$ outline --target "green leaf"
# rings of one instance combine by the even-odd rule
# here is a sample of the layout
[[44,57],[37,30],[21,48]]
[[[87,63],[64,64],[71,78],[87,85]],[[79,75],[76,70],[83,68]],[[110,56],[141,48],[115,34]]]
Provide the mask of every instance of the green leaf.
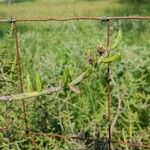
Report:
[[110,63],[115,61],[121,58],[121,53],[118,53],[118,54],[108,57],[104,58],[103,61],[105,63]]
[[122,39],[122,33],[121,28],[118,32],[118,34],[111,47],[111,49],[114,49],[118,47]]
[[38,91],[41,91],[42,89],[42,84],[40,75],[37,73],[36,74],[36,87]]

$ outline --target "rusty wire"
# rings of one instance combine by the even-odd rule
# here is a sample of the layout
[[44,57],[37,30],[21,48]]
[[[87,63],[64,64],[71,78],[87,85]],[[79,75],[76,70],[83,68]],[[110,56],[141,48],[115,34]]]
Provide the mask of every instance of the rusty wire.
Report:
[[[23,84],[22,73],[21,66],[20,55],[19,48],[18,35],[17,30],[16,21],[13,21],[12,24],[13,24],[14,36],[16,48],[16,65],[18,69],[19,79],[20,84],[19,82],[20,86],[20,93],[23,93],[24,92],[23,88]],[[27,134],[28,126],[27,119],[26,110],[25,101],[23,98],[22,103],[23,108],[24,120],[26,130],[26,134]]]
[[[87,140],[89,141],[102,140],[99,138],[100,139],[96,138],[87,138],[79,136],[75,136],[60,134],[47,133],[41,132],[35,132],[28,130],[28,135],[41,136],[49,137],[50,138],[58,138],[66,140],[70,140],[68,141],[73,140],[84,140],[82,141]],[[10,131],[8,132],[14,131],[12,129],[4,128],[0,128],[1,133],[2,132],[5,132]],[[19,130],[15,133],[19,134],[23,134],[27,131],[23,130]]]
[[[108,111],[108,131],[109,137],[108,139],[110,140],[108,140],[109,144],[108,142],[109,146],[109,150],[111,150],[111,113],[110,109],[111,103],[111,94],[110,79],[110,65],[108,62],[107,67],[107,91],[108,89],[107,94],[108,108],[107,107]],[[106,46],[107,54],[108,58],[110,54],[109,48],[110,50],[110,21],[108,20],[106,20]]]
[[54,17],[46,18],[25,18],[15,19],[11,18],[5,19],[0,19],[0,23],[10,23],[14,21],[17,22],[27,22],[42,21],[66,21],[81,20],[96,20],[94,21],[98,20],[96,21],[103,20],[101,21],[106,20],[129,20],[133,19],[138,20],[150,20],[150,16],[109,16],[93,17],[95,16],[88,17],[80,16],[82,17],[78,17],[62,18],[52,18]]
[[[49,138],[54,138],[63,139],[69,141],[74,140],[89,141],[103,141],[103,139],[99,138],[87,138],[79,136],[75,136],[60,134],[54,134],[50,133],[36,132],[30,131],[29,130],[28,135],[35,136],[43,136]],[[129,147],[137,147],[146,148],[150,148],[150,145],[145,144],[141,143],[133,142],[135,143],[120,141],[115,141],[111,140],[110,143],[118,144],[121,145],[125,145]],[[1,127],[0,131],[4,132],[11,131],[13,130],[2,128]],[[25,133],[25,131],[24,130],[21,130],[16,132],[17,134],[21,134],[21,135]],[[108,143],[109,145],[109,140],[110,139],[106,140]],[[34,139],[34,143],[36,146],[36,143]]]

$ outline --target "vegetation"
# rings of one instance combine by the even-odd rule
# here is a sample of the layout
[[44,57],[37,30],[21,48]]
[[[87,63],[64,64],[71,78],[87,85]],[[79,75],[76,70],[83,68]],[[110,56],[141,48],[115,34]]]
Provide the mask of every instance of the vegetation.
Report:
[[[149,40],[150,26],[149,21],[111,21],[111,40],[110,38],[111,46],[115,48],[110,51],[112,57],[104,61],[97,66],[92,74],[79,83],[75,79],[78,77],[88,68],[93,68],[89,62],[89,58],[97,62],[99,58],[99,54],[96,47],[106,47],[106,26],[105,22],[95,21],[80,21],[62,22],[18,23],[17,26],[21,59],[21,65],[23,80],[23,90],[28,93],[36,91],[40,92],[52,86],[56,87],[63,84],[63,89],[60,93],[56,93],[52,95],[43,95],[38,97],[25,100],[26,104],[28,128],[33,132],[38,132],[79,136],[86,138],[97,137],[108,137],[107,97],[107,89],[106,64],[121,53],[122,55],[121,60],[116,61],[111,63],[111,85],[112,89],[111,102],[111,111],[113,140],[134,142],[149,144],[150,140],[149,134],[150,132],[150,98],[149,94],[150,90],[150,66],[150,55],[149,50],[150,44]],[[121,3],[117,1],[109,1],[110,5],[108,5],[108,1],[58,0],[39,0],[19,3],[15,3],[11,5],[0,4],[0,14],[1,18],[13,17],[18,18],[54,17],[83,16],[130,15],[149,15],[148,5],[144,3],[140,4],[139,9],[135,9],[134,5]],[[22,105],[22,101],[16,101],[12,102],[0,102],[0,128],[7,128],[11,130],[0,133],[0,149],[35,149],[35,145],[39,149],[72,149],[91,149],[94,144],[88,141],[68,140],[62,140],[59,138],[50,138],[40,135],[26,137],[19,132],[25,129]],[[0,24],[0,95],[13,95],[19,93],[19,81],[16,63],[15,44],[13,28],[10,24]],[[144,148],[137,148],[113,144],[114,149],[137,150],[143,150]],[[75,80],[77,84],[73,87],[77,94],[68,89],[66,85]],[[119,42],[114,43],[120,34]]]

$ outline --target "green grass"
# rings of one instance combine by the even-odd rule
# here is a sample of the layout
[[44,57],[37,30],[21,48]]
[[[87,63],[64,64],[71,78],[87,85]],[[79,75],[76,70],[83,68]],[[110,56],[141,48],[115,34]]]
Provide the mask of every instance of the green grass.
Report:
[[0,4],[0,16],[3,17],[25,18],[48,17],[54,17],[83,16],[104,16],[108,15],[112,16],[112,12],[118,11],[115,13],[118,15],[124,15],[124,13],[130,15],[148,15],[148,5],[141,3],[143,4],[136,4],[138,5],[132,4],[128,5],[128,3],[118,2],[118,0],[101,0],[97,1],[75,0],[48,0],[33,0],[25,2],[15,3],[12,5]]
[[[36,74],[40,75],[43,89],[47,88],[48,84],[56,85],[61,84],[65,68],[69,67],[72,79],[79,75],[89,66],[87,58],[87,53],[88,49],[92,49],[94,57],[99,57],[96,49],[99,42],[104,46],[106,45],[106,28],[105,23],[89,21],[72,21],[63,23],[64,22],[28,23],[21,23],[17,24],[18,29],[19,45],[21,56],[21,63],[23,74],[24,91],[28,93],[28,82],[25,76],[30,75],[30,79],[34,90],[37,90],[36,83]],[[149,140],[150,122],[149,95],[150,70],[149,66],[150,62],[149,58],[150,56],[149,49],[150,45],[149,38],[150,26],[149,21],[111,21],[111,43],[112,43],[121,27],[123,34],[123,38],[118,48],[111,52],[111,55],[122,51],[122,60],[111,64],[111,80],[112,90],[111,103],[112,121],[116,115],[118,104],[121,100],[121,107],[120,114],[113,130],[113,139],[117,140],[143,142],[149,144]],[[97,131],[104,137],[108,136],[107,99],[107,87],[105,69],[104,63],[90,78],[86,79],[77,86],[81,89],[81,94],[77,95],[69,91],[65,91],[60,94],[55,94],[51,96],[43,96],[34,99],[26,100],[27,112],[29,126],[32,131],[38,131],[61,134],[78,135],[94,137]],[[122,3],[115,1],[107,1],[55,0],[40,0],[38,1],[17,3],[9,6],[0,3],[0,15],[4,18],[12,16],[16,18],[49,17],[88,16],[139,14],[144,15],[148,15],[147,4],[141,4],[140,7],[145,9],[139,10],[133,10],[134,6],[132,6],[127,3]],[[14,41],[10,24],[2,24],[0,32],[0,79],[14,82],[0,82],[0,95],[19,93],[17,68],[15,66],[15,48]],[[4,134],[0,132],[0,145],[5,145],[5,149],[17,149],[18,146],[22,149],[35,149],[30,138],[26,142],[15,144],[9,147],[8,144],[25,139],[22,135],[17,134],[16,131],[24,128],[23,119],[22,106],[21,102],[13,102],[11,103],[0,103],[0,127],[7,127],[13,130]],[[45,145],[45,149],[54,149],[58,150],[64,149],[68,150],[85,149],[86,145],[81,141],[66,141],[57,139],[45,138],[41,136],[36,136],[35,138],[38,148],[42,149]],[[133,150],[135,149],[125,146],[112,145],[116,148],[128,150]],[[139,150],[143,150],[143,148],[136,148]]]
[[[36,17],[59,17],[73,16],[84,15],[104,15],[105,10],[109,9],[113,10],[111,9],[119,8],[120,6],[120,4],[109,2],[102,1],[89,2],[69,0],[65,0],[59,1],[61,0],[51,1],[41,0],[37,2],[27,2],[14,4],[10,6],[2,5],[0,7],[0,14],[2,14],[4,16],[12,16],[16,18],[19,17],[27,17],[25,18],[31,17],[29,18]],[[110,5],[107,4],[110,3]],[[29,12],[30,10],[30,14]]]

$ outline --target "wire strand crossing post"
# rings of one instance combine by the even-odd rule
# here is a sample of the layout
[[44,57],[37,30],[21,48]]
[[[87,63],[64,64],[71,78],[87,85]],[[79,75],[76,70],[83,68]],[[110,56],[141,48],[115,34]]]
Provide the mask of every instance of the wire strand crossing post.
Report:
[[[20,93],[23,93],[24,92],[23,87],[22,73],[20,61],[20,56],[19,47],[18,36],[16,23],[15,19],[11,19],[10,23],[14,24],[13,25],[14,36],[15,40],[16,50],[16,64],[18,72],[19,77]],[[26,107],[24,99],[22,101],[23,110],[24,118],[25,127],[26,135],[28,135],[28,126],[26,112]]]

